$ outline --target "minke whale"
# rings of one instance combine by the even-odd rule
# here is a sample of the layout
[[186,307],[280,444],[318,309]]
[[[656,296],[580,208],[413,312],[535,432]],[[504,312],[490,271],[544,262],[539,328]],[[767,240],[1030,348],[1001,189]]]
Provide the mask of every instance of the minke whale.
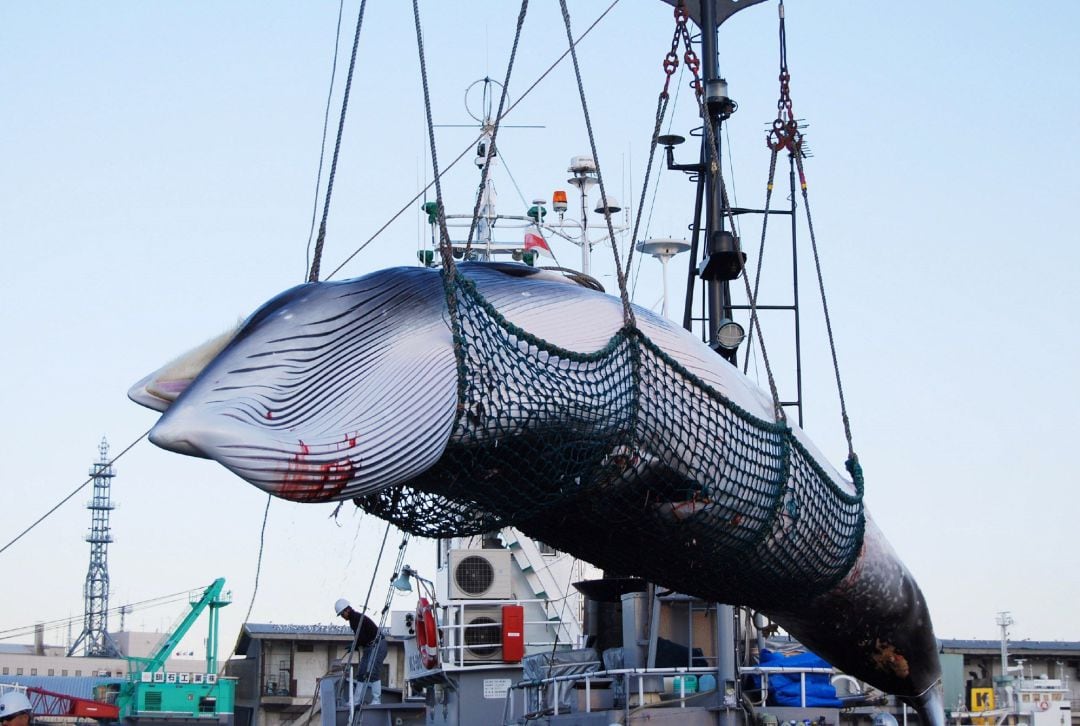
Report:
[[[508,525],[603,568],[640,576],[675,591],[760,610],[836,667],[910,703],[926,723],[943,726],[938,649],[926,601],[916,582],[862,506],[861,487],[833,467],[799,428],[775,423],[771,397],[691,334],[666,319],[635,306],[636,326],[627,329],[619,299],[524,265],[468,263],[457,266],[457,275],[504,332],[503,348],[521,359],[506,371],[492,364],[495,348],[467,342],[467,332],[483,340],[483,326],[449,305],[442,272],[418,267],[386,269],[350,280],[301,284],[268,301],[240,326],[146,376],[128,392],[133,401],[163,413],[149,435],[152,442],[173,452],[212,459],[271,495],[299,502],[354,501],[404,528],[428,535],[480,531]],[[630,368],[610,363],[622,355]]]

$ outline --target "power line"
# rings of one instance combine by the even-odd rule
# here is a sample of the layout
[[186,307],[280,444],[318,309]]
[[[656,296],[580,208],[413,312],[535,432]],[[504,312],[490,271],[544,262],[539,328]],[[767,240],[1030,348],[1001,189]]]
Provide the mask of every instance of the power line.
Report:
[[[117,613],[126,608],[130,609],[155,607],[180,601],[189,598],[191,593],[196,591],[200,588],[193,588],[174,593],[118,606],[108,609],[109,613]],[[32,633],[37,627],[44,627],[48,628],[65,625],[83,619],[81,615],[22,626],[0,631],[0,640],[5,640]]]
[[[93,475],[91,476],[53,507],[33,523],[0,549],[0,555],[24,536],[73,497],[95,479]],[[148,435],[150,431],[149,429],[141,435],[107,463],[107,466],[111,466],[135,446],[140,441]]]

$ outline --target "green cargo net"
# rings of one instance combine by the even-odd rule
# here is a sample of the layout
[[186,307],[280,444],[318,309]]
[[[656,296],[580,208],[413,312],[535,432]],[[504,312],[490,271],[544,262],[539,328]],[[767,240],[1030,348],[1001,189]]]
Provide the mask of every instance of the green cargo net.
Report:
[[831,480],[784,424],[762,420],[737,407],[664,353],[635,328],[623,328],[599,352],[584,354],[558,348],[509,323],[483,298],[470,281],[457,274],[452,286],[456,306],[460,407],[449,445],[435,466],[407,483],[355,500],[360,507],[412,534],[430,537],[468,536],[510,526],[611,572],[639,576],[679,591],[719,601],[748,604],[796,584],[807,597],[827,590],[848,572],[860,550],[864,525],[861,476],[854,466],[856,494],[849,494]]

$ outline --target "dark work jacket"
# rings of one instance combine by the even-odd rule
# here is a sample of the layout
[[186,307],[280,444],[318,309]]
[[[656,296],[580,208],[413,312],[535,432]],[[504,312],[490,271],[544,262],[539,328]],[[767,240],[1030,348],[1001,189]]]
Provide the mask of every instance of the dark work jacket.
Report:
[[369,647],[378,634],[378,627],[374,621],[353,609],[348,621],[350,626],[355,634],[359,631],[358,644],[363,647]]

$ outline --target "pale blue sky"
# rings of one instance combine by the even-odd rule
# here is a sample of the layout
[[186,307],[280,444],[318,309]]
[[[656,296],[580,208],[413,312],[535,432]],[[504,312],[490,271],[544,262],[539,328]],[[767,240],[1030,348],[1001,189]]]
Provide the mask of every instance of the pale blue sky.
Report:
[[[994,612],[1013,610],[1017,638],[1078,640],[1075,435],[1078,232],[1073,219],[1080,152],[1069,134],[1079,109],[1075,87],[1080,6],[1073,3],[900,3],[788,0],[788,43],[795,111],[810,123],[808,175],[856,446],[866,471],[869,508],[927,593],[939,637],[995,637]],[[0,371],[2,530],[17,533],[81,482],[104,432],[117,452],[150,426],[155,417],[124,398],[130,384],[177,353],[220,331],[302,277],[337,10],[336,2],[116,2],[0,3],[0,222],[6,338]],[[226,579],[238,603],[223,612],[226,651],[251,598],[264,495],[214,464],[178,456],[142,443],[118,463],[110,563],[114,605]],[[330,271],[430,179],[410,4],[371,0],[365,23],[323,269]],[[618,197],[636,200],[672,22],[669,5],[623,0],[580,49],[602,166]],[[335,524],[329,507],[273,502],[254,621],[329,622],[334,597],[364,598],[383,525],[346,507]],[[741,108],[731,122],[735,193],[744,206],[760,205],[768,161],[762,131],[776,113],[776,4],[769,2],[738,15],[721,31],[722,69]],[[0,603],[0,629],[79,614],[87,559],[88,489],[0,557],[19,596]],[[477,77],[502,77],[517,10],[515,2],[427,3],[422,7],[436,122],[466,123],[461,93]],[[569,65],[564,63],[507,120],[547,128],[501,132],[500,147],[526,200],[564,186],[566,162],[589,149]],[[818,316],[807,313],[807,430],[838,465],[845,453]],[[513,88],[520,93],[566,46],[557,3],[533,1],[522,42]],[[347,276],[413,260],[421,216],[411,210],[342,271]],[[650,235],[685,237],[690,187],[678,174],[664,173]],[[470,210],[476,171],[462,164],[444,182],[449,208]],[[437,132],[444,166],[473,138],[464,128]],[[652,306],[659,300],[658,265],[646,259],[637,301]],[[608,3],[572,2],[576,29],[583,29]],[[159,627],[178,614],[167,609],[131,616],[133,627]],[[671,130],[684,134],[695,123],[684,92]],[[524,211],[505,176],[499,186],[502,211]],[[678,310],[686,259],[672,263],[673,307]],[[346,2],[343,36],[347,52],[358,3]],[[419,543],[409,560],[421,567],[431,557]],[[374,601],[382,601],[388,570],[378,577]],[[565,263],[578,259],[572,247],[555,247]],[[743,238],[755,249],[758,231],[746,227]],[[606,254],[596,254],[602,274],[611,269]]]

